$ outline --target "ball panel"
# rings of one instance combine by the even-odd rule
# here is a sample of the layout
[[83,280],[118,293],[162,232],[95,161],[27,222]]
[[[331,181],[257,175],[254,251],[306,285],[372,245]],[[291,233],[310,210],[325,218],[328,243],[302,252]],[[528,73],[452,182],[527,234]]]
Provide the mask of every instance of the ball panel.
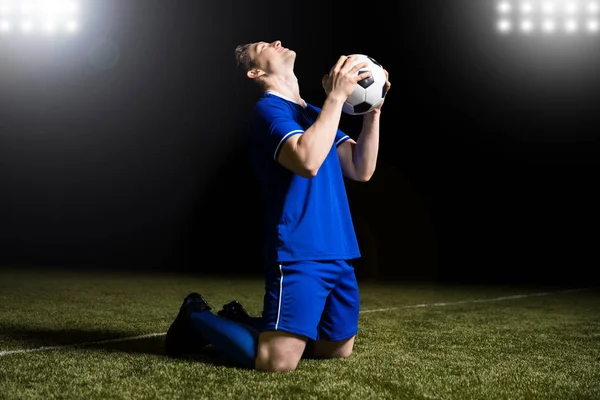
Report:
[[370,87],[368,91],[365,92],[365,101],[370,103],[371,104],[375,104],[382,100],[382,92],[383,94],[382,86],[383,86],[380,81]]
[[354,112],[354,107],[348,103],[344,103],[343,106],[342,111],[347,114],[352,115],[356,115]]
[[374,64],[377,65],[377,66],[382,68],[382,65],[373,58],[369,56],[366,57]]
[[352,115],[361,115],[370,111],[382,101],[386,90],[385,88],[386,78],[385,73],[382,66],[371,57],[359,53],[357,58],[353,64],[364,62],[369,63],[368,67],[358,72],[361,73],[367,70],[372,71],[372,76],[364,79],[358,82],[353,93],[349,96],[343,106],[343,112]]
[[382,88],[382,90],[381,97],[384,98],[385,98],[385,96],[387,92],[387,87],[385,84]]
[[348,104],[353,105],[359,104],[365,101],[366,92],[365,89],[357,85],[356,88],[351,95],[347,98],[346,103],[350,103]]
[[[372,77],[367,77],[357,82],[357,84],[366,89],[374,83],[375,83],[375,79]],[[360,70],[358,73],[359,75],[365,72],[371,71],[369,70]]]
[[373,106],[371,103],[367,102],[364,102],[360,104],[354,106],[354,115],[359,115],[364,114],[370,111],[372,111],[371,110]]
[[378,82],[384,85],[387,79],[384,71],[382,67],[370,68],[373,75],[373,79],[377,82]]

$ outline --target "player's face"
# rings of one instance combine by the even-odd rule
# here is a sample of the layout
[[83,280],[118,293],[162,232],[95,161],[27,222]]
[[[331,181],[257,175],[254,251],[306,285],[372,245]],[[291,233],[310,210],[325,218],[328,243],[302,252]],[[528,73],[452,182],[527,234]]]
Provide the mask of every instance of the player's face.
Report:
[[295,52],[282,46],[281,41],[275,41],[270,43],[264,42],[257,42],[252,47],[252,57],[257,67],[262,70],[268,73],[277,73],[286,71],[293,67],[293,63],[295,59]]

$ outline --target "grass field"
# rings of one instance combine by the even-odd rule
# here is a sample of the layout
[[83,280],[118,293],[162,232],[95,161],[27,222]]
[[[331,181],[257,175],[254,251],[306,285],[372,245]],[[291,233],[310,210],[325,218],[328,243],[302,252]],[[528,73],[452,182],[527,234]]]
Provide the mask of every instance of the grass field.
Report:
[[192,359],[170,359],[163,355],[164,334],[176,314],[184,296],[191,291],[201,292],[215,309],[234,298],[240,300],[252,314],[260,314],[263,285],[258,277],[211,277],[146,274],[85,273],[0,269],[0,399],[322,399],[600,399],[600,292],[592,287],[485,286],[414,283],[360,283],[362,292],[360,326],[354,354],[346,360],[303,360],[295,372],[272,374],[232,367],[209,348],[206,355]]

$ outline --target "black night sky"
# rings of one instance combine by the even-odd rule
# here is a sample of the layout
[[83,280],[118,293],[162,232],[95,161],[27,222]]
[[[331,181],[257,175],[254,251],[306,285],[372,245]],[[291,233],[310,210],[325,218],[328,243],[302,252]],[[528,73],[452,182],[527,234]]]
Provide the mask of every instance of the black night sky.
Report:
[[[325,98],[319,81],[341,54],[362,53],[373,56],[389,71],[392,87],[383,109],[378,171],[369,183],[347,183],[363,257],[357,266],[359,276],[384,279],[418,279],[564,283],[590,281],[599,263],[598,169],[600,120],[600,36],[580,34],[569,38],[497,34],[494,1],[407,0],[393,3],[305,2],[171,1],[88,1],[82,33],[72,37],[0,36],[0,266],[22,266],[244,273],[260,272],[258,191],[245,154],[244,121],[254,96],[236,72],[233,50],[237,44],[260,40],[281,42],[297,52],[296,71],[304,99],[319,106]],[[342,129],[356,139],[360,117],[342,116]]]

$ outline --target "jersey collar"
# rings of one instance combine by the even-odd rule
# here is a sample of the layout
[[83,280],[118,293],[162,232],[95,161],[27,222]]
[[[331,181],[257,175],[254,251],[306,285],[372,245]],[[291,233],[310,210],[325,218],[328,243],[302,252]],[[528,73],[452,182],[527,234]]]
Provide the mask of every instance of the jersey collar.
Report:
[[293,100],[285,96],[278,92],[269,89],[264,93],[269,94],[271,94],[279,97],[283,99],[299,105],[306,108],[307,104],[303,98],[302,101],[304,104],[305,105],[300,104]]

